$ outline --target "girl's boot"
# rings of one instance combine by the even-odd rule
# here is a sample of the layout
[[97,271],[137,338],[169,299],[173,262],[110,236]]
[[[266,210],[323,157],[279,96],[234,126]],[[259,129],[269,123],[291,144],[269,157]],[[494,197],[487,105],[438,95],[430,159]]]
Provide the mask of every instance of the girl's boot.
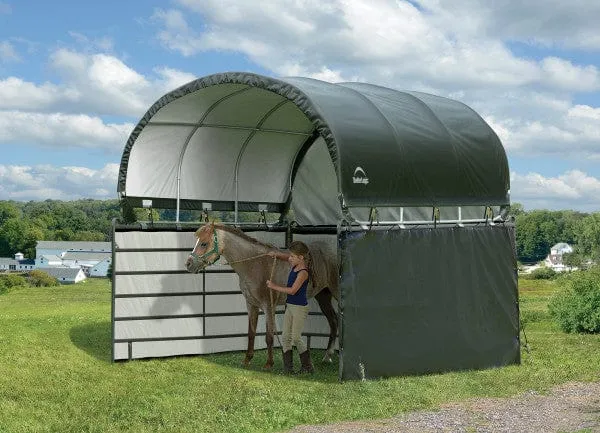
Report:
[[314,368],[311,359],[309,350],[307,348],[307,350],[300,354],[301,366],[300,373],[308,373],[312,374],[314,372]]
[[292,350],[287,350],[289,351],[283,352],[283,370],[284,374],[293,374],[293,359],[292,354],[293,354]]

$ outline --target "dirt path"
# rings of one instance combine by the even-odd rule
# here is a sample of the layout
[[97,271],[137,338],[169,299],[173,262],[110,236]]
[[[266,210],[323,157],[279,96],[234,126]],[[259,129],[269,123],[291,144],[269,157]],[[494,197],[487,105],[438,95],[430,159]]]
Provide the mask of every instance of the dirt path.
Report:
[[596,432],[600,432],[600,381],[591,383],[567,383],[554,388],[546,395],[530,392],[511,398],[493,398],[471,399],[458,403],[443,405],[439,411],[423,411],[408,413],[391,418],[371,421],[345,422],[335,424],[294,427],[289,433],[392,433],[398,432],[415,433],[494,433],[498,432],[505,433]]

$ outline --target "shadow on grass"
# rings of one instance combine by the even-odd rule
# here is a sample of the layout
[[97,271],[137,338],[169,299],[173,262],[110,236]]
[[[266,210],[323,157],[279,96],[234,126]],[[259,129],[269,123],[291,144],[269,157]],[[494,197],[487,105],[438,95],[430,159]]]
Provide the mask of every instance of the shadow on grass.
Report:
[[[275,364],[271,370],[266,370],[262,368],[266,362],[268,352],[264,349],[255,351],[254,357],[249,366],[244,366],[242,362],[245,355],[245,351],[206,355],[202,355],[202,358],[211,363],[229,368],[255,372],[267,375],[278,375],[283,376],[282,352],[278,349],[274,351],[274,360]],[[293,379],[327,383],[335,383],[339,381],[338,376],[338,354],[334,354],[332,363],[326,363],[321,361],[326,350],[311,349],[311,356],[315,371],[315,374],[298,374],[288,376]],[[294,371],[300,370],[300,363],[297,351],[294,348]]]
[[111,361],[111,325],[110,321],[105,321],[78,326],[71,328],[69,334],[71,340],[75,346],[99,360],[109,362]]
[[[69,333],[71,342],[77,347],[100,361],[111,362],[111,321],[104,321],[72,327]],[[267,351],[264,349],[255,351],[254,358],[249,366],[244,366],[242,362],[245,355],[244,351],[204,355],[196,355],[182,356],[182,358],[200,357],[210,363],[235,370],[246,371],[252,371],[262,374],[283,376],[283,367],[281,350],[275,349],[274,354],[275,366],[270,370],[263,369],[267,356]],[[338,354],[334,354],[332,363],[325,363],[321,361],[326,350],[311,349],[311,356],[315,370],[315,374],[300,374],[288,376],[293,379],[327,383],[338,383]],[[299,371],[300,363],[297,352],[294,348],[294,369]],[[136,361],[152,360],[150,359],[137,359]]]

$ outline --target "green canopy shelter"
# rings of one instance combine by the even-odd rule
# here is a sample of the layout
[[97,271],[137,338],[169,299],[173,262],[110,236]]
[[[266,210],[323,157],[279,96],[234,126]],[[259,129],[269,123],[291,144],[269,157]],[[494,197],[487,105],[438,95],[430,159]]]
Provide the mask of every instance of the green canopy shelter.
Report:
[[299,77],[277,79],[256,74],[231,72],[201,77],[164,95],[151,106],[130,135],[122,154],[117,193],[127,206],[175,209],[177,223],[182,209],[233,211],[235,224],[241,211],[266,211],[287,214],[291,209],[294,221],[290,233],[328,233],[337,238],[342,293],[339,308],[342,325],[340,336],[340,378],[354,378],[484,367],[519,362],[519,338],[514,227],[506,216],[510,205],[508,160],[501,142],[489,125],[473,110],[459,101],[419,92],[396,90],[365,83],[331,83]]

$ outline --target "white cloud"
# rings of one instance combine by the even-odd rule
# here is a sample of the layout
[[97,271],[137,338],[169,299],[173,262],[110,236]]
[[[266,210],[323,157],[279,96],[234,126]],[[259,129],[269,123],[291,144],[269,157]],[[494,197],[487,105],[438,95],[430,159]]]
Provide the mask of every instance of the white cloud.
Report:
[[[500,115],[493,115],[483,116],[499,136],[508,152],[515,156],[533,156],[546,155],[575,160],[588,159],[600,159],[600,108],[596,108],[586,105],[572,105],[559,100],[545,102],[543,97],[536,103],[533,96],[519,108],[518,99],[513,102],[514,110],[512,114],[504,110],[496,110]],[[535,114],[520,112],[531,108]],[[544,108],[536,107],[537,103],[545,104]]]
[[600,89],[600,75],[597,68],[594,66],[579,67],[574,65],[569,61],[554,57],[547,57],[542,62],[542,68],[546,76],[546,84],[550,86],[576,91],[594,91]]
[[586,211],[597,211],[600,206],[600,179],[590,176],[579,170],[570,170],[556,177],[546,177],[538,173],[519,174],[511,172],[511,200],[514,202],[527,203],[527,209],[536,208],[559,209],[574,208]]
[[[151,75],[144,75],[136,71],[114,56],[106,54],[88,54],[60,48],[50,55],[50,65],[64,79],[61,83],[33,83],[14,76],[0,79],[0,144],[18,145],[29,144],[54,148],[71,148],[99,149],[109,153],[120,152],[136,122],[156,99],[168,92],[194,79],[194,75],[169,67],[156,67]],[[130,122],[107,122],[102,119],[106,116],[131,118]]]
[[50,56],[50,63],[63,79],[62,83],[46,83],[40,84],[29,82],[17,77],[9,77],[0,80],[0,110],[22,110],[44,112],[88,113],[100,115],[125,116],[139,119],[152,103],[165,93],[197,77],[186,72],[166,67],[155,67],[153,76],[146,76],[134,70],[114,56],[105,54],[88,54],[60,48]]
[[0,41],[0,63],[19,62],[21,59],[12,43],[8,41]]
[[0,196],[4,199],[23,201],[34,200],[43,200],[49,197],[60,200],[74,200],[83,198],[102,199],[116,198],[116,188],[119,166],[118,164],[108,164],[101,169],[97,170],[81,167],[55,167],[46,165],[30,166],[22,166],[0,165]]
[[501,2],[494,2],[475,0],[416,0],[419,4],[435,17],[436,24],[450,30],[464,37],[481,38],[495,38],[552,46],[556,45],[569,48],[596,49],[600,48],[600,36],[597,30],[597,18],[600,14],[600,3],[594,0],[575,0],[568,2],[560,0],[505,0]]
[[114,56],[103,54],[88,55],[65,49],[59,49],[51,55],[51,64],[61,75],[69,80],[70,85],[78,91],[78,105],[82,110],[95,112],[101,114],[133,116],[139,117],[147,109],[149,96],[152,92],[150,88],[150,82],[142,75],[130,68]]
[[156,10],[153,19],[163,25],[156,37],[168,48],[187,56],[212,50],[224,50],[242,53],[258,64],[283,76],[291,71],[301,71],[308,76],[315,76],[325,69],[337,72],[335,76],[354,76],[362,80],[397,86],[407,82],[413,89],[425,82],[431,87],[455,91],[457,87],[472,88],[486,85],[505,89],[517,86],[542,85],[580,91],[600,88],[600,76],[595,66],[577,66],[563,59],[550,57],[539,62],[514,55],[503,41],[477,32],[490,26],[487,15],[495,10],[476,6],[467,13],[460,13],[470,2],[453,2],[450,8],[444,9],[436,2],[424,2],[433,13],[425,13],[406,1],[362,0],[329,2],[325,5],[315,1],[265,1],[260,8],[252,3],[243,3],[233,0],[178,0],[182,7],[202,15],[204,26],[199,29],[192,28],[181,10]]
[[58,113],[47,114],[17,111],[0,111],[0,143],[14,143],[31,144],[61,148],[75,148],[104,149],[109,152],[116,152],[121,150],[134,126],[130,123],[116,124],[105,124],[99,117],[92,117],[83,114],[73,115]]
[[590,120],[594,122],[600,122],[600,108],[595,108],[585,105],[576,105],[568,110],[568,117],[576,119],[583,119]]
[[197,78],[199,78],[193,74],[170,68],[166,67],[159,67],[154,69],[154,71],[160,78],[156,84],[160,94],[159,96],[175,89]]
[[9,77],[0,81],[0,109],[39,110],[43,110],[60,102],[72,101],[78,98],[76,90],[69,91],[50,83],[46,83],[39,85],[29,82],[24,81],[16,77]]

